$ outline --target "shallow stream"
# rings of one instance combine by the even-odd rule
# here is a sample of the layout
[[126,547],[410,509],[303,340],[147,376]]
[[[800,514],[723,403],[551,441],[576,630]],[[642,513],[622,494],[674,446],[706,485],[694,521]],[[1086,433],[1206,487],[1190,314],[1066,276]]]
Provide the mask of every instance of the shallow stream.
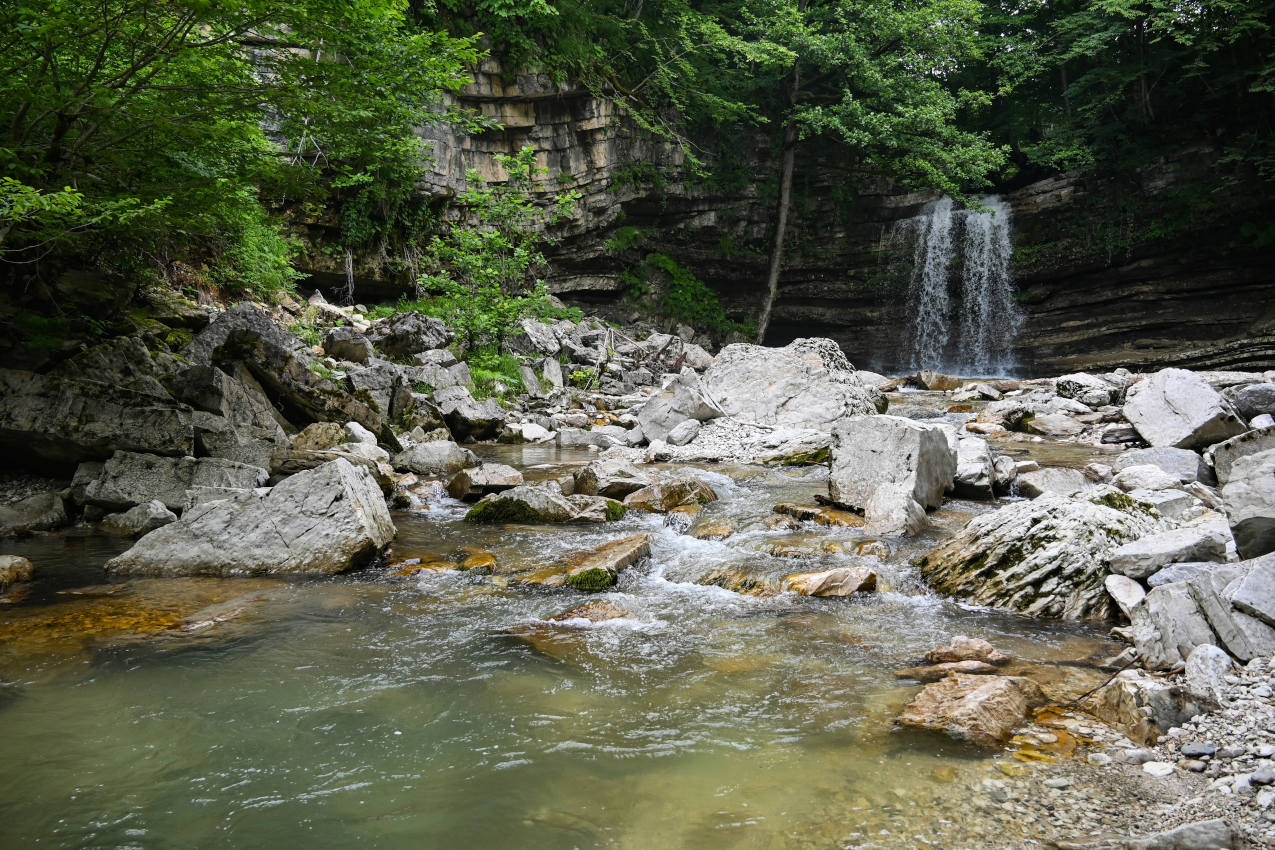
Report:
[[[65,535],[0,543],[0,552],[22,552],[44,572],[29,596],[0,610],[0,847],[615,848],[755,848],[929,846],[986,846],[970,839],[967,784],[986,774],[992,755],[932,734],[896,729],[893,718],[918,687],[893,675],[956,633],[987,638],[1062,699],[1102,680],[1090,663],[1113,652],[1097,630],[965,608],[929,593],[908,563],[990,505],[952,500],[921,539],[867,542],[860,529],[807,526],[794,533],[763,526],[776,502],[809,501],[824,488],[824,471],[715,466],[702,473],[722,497],[702,517],[731,520],[737,532],[721,542],[679,535],[649,514],[602,526],[479,528],[464,524],[459,502],[398,515],[394,558],[449,558],[464,546],[491,552],[498,564],[496,577],[425,571],[403,577],[388,565],[320,581],[157,579],[103,584],[100,564],[127,544],[106,538]],[[652,557],[604,595],[504,586],[501,572],[639,531],[652,534]],[[711,570],[729,568],[765,580],[849,563],[868,564],[880,574],[880,592],[856,599],[756,598],[693,582]],[[552,449],[488,447],[484,457],[526,468],[530,476],[558,474],[593,455]],[[601,623],[549,623],[546,618],[600,596],[630,613]]]

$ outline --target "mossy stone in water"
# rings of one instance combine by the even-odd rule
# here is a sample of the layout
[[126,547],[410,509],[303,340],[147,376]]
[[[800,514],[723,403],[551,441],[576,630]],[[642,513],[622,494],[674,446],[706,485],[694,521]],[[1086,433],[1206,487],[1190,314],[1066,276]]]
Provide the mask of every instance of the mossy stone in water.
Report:
[[813,451],[796,453],[779,459],[777,463],[783,466],[805,466],[823,464],[828,462],[830,458],[830,447],[824,447]]
[[614,585],[615,577],[607,568],[596,567],[587,567],[568,572],[566,580],[569,585],[578,590],[593,592],[605,590]]
[[499,499],[490,501],[481,501],[468,511],[465,517],[466,522],[481,523],[536,523],[540,518],[536,511],[526,504],[519,501],[508,499]]
[[612,499],[607,499],[606,506],[606,517],[607,521],[617,521],[623,518],[627,512],[627,508],[619,501]]

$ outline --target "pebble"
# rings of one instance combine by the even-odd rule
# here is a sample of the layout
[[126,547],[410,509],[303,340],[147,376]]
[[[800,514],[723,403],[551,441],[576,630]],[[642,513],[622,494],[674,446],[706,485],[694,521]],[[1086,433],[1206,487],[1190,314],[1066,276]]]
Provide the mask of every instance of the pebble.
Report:
[[1192,759],[1204,757],[1210,757],[1217,753],[1218,749],[1214,744],[1202,742],[1190,742],[1183,745],[1181,749],[1181,755]]
[[1253,773],[1251,777],[1251,783],[1258,785],[1268,785],[1275,784],[1275,769],[1268,767],[1264,767]]
[[1071,785],[1071,781],[1064,777],[1052,777],[1045,780],[1042,784],[1046,787],[1060,790],[1067,788]]
[[1175,768],[1172,763],[1157,761],[1149,761],[1142,764],[1143,771],[1153,776],[1160,777],[1167,777],[1174,773]]
[[1179,768],[1198,773],[1204,772],[1208,765],[1203,761],[1196,759],[1183,759],[1178,764]]

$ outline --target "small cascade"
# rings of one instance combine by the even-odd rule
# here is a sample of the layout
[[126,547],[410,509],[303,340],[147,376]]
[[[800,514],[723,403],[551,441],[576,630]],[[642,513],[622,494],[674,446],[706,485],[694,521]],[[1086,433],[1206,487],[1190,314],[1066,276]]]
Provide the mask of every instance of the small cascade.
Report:
[[354,302],[355,282],[354,269],[354,264],[352,252],[347,248],[345,252],[344,265],[346,284],[343,294],[342,303],[346,305],[352,305]]
[[[927,206],[921,215],[902,224],[913,236],[913,269],[907,292],[908,329],[901,351],[907,368],[937,369],[971,375],[1005,374],[1013,369],[1012,344],[1025,320],[1015,300],[1011,268],[1011,210],[997,195],[979,199],[983,210],[954,210],[953,201],[947,196]],[[959,247],[959,296],[954,298],[957,259]]]

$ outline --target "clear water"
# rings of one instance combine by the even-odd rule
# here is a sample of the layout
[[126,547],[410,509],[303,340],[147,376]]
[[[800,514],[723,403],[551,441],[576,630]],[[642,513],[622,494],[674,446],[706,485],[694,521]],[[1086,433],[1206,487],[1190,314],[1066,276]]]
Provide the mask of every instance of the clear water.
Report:
[[[855,529],[770,530],[760,524],[777,501],[806,500],[823,489],[822,473],[737,467],[704,472],[721,496],[704,514],[732,519],[738,532],[716,543],[676,535],[651,516],[630,516],[616,526],[496,529],[465,526],[456,502],[399,516],[395,557],[443,556],[466,545],[494,552],[503,570],[641,530],[652,534],[653,558],[604,597],[631,613],[590,627],[551,624],[545,619],[591,598],[571,591],[534,591],[451,571],[398,578],[388,566],[325,580],[141,580],[102,587],[99,565],[123,544],[98,537],[54,537],[5,542],[2,550],[26,552],[46,575],[25,600],[0,608],[0,847],[295,847],[744,848],[917,846],[910,835],[954,833],[949,846],[988,846],[968,839],[965,777],[987,769],[990,756],[934,735],[896,730],[893,717],[917,688],[892,674],[956,632],[981,636],[1018,657],[1056,693],[1078,693],[1101,676],[1073,663],[1107,650],[1093,631],[966,609],[928,594],[907,562],[987,506],[955,501],[934,516],[935,528],[919,541],[885,540],[886,558],[853,553],[863,534]],[[708,570],[727,566],[764,579],[858,561],[879,570],[883,591],[860,599],[752,598],[692,583]],[[587,459],[587,454],[501,447],[488,454],[551,474]],[[762,549],[779,541],[820,550],[808,560],[774,557]],[[175,622],[205,624],[191,633],[162,628]],[[823,552],[829,540],[846,551]]]

